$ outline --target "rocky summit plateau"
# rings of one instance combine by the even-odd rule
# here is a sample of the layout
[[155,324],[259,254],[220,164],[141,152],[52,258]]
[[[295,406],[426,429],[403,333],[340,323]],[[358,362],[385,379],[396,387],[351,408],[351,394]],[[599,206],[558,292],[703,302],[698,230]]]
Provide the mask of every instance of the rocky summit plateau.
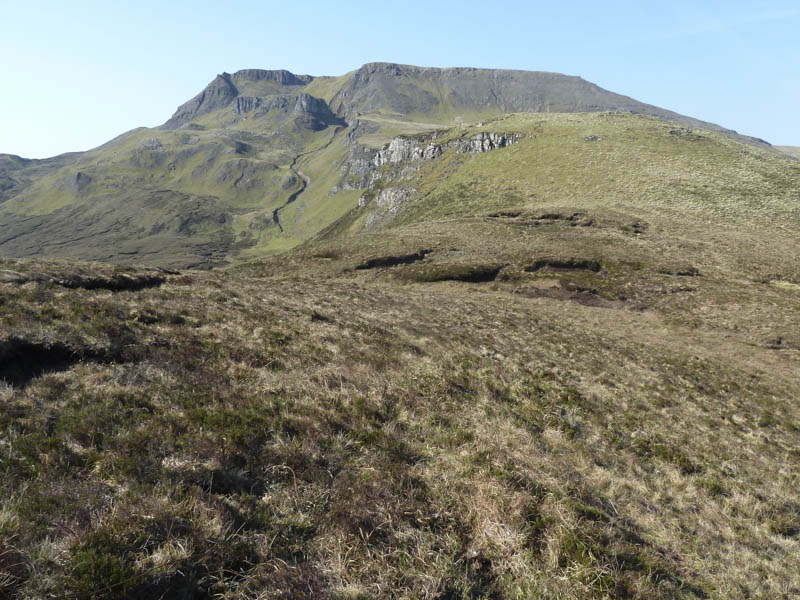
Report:
[[255,69],[220,74],[159,127],[134,129],[91,151],[38,160],[0,156],[0,598],[136,598],[725,599],[800,597],[800,167],[796,151],[615,94],[577,77],[552,73],[371,63],[337,78]]

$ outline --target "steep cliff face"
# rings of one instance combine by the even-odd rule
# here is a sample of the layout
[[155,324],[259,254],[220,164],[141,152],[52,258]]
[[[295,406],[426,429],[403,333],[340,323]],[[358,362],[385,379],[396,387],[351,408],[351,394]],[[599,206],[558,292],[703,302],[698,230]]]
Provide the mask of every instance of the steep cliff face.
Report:
[[223,73],[219,75],[199,94],[179,107],[163,127],[168,129],[177,127],[199,116],[213,112],[233,104],[233,114],[239,114],[251,111],[263,105],[267,105],[267,110],[281,106],[282,98],[246,96],[240,94],[240,87],[246,87],[249,82],[262,82],[273,83],[279,88],[297,89],[313,81],[313,77],[306,75],[297,75],[285,70],[272,70],[244,69],[233,74]]
[[[367,189],[380,178],[386,181],[401,179],[416,171],[420,161],[434,160],[450,149],[459,153],[482,153],[505,147],[518,142],[524,138],[524,134],[512,133],[481,132],[473,135],[439,142],[436,140],[442,133],[435,133],[428,136],[397,136],[377,151],[355,144],[351,148],[347,159],[342,167],[342,177],[339,185],[339,189]],[[389,170],[381,168],[387,165],[397,167]]]
[[228,106],[238,95],[237,89],[228,73],[224,73],[219,75],[199,94],[179,107],[170,119],[163,126],[168,129],[175,128],[197,117]]
[[522,133],[481,132],[452,139],[441,139],[446,132],[439,132],[426,136],[397,136],[379,150],[372,151],[357,145],[352,148],[349,159],[342,168],[343,177],[340,189],[366,189],[359,199],[358,207],[369,211],[364,226],[365,230],[375,230],[388,223],[406,207],[417,200],[417,190],[408,183],[426,161],[434,161],[448,152],[463,154],[475,154],[488,152],[515,144],[526,137]]
[[262,97],[238,96],[231,105],[232,115],[237,116],[252,113],[259,115],[275,110],[279,110],[287,113],[291,112],[295,115],[310,115],[326,122],[337,119],[325,101],[305,93],[295,94],[271,95]]
[[344,121],[336,117],[323,99],[317,98],[306,93],[302,93],[297,96],[294,107],[295,121],[298,125],[314,131],[319,131],[331,125],[345,125]]
[[241,69],[232,75],[234,79],[254,81],[273,81],[285,86],[304,86],[311,82],[314,78],[308,75],[296,75],[286,70]]
[[405,137],[397,137],[377,152],[372,162],[377,168],[386,164],[422,160],[432,160],[442,155],[445,151],[452,149],[461,153],[477,153],[490,151],[498,148],[502,148],[517,142],[524,137],[523,134],[482,132],[471,136],[448,141],[441,144],[435,143],[435,138],[430,140]]
[[324,117],[333,117],[333,114],[325,101],[303,92],[302,94],[298,95],[295,106],[295,112],[299,114],[304,113],[308,113]]
[[[236,98],[232,108],[233,115],[240,115],[255,111],[255,110],[264,106],[264,98],[241,96]],[[273,99],[278,101],[274,105],[270,104],[265,107],[267,111],[273,108],[283,108],[289,104],[283,96]]]

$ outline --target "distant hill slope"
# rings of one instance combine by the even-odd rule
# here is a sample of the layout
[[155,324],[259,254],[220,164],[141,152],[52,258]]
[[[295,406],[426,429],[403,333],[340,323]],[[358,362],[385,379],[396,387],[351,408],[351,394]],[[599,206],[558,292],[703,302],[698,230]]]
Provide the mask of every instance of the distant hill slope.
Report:
[[[745,145],[717,133],[679,127],[659,119],[627,114],[514,114],[483,123],[440,132],[397,138],[357,180],[361,193],[359,204],[322,232],[307,247],[329,244],[337,255],[348,256],[358,247],[383,247],[382,255],[412,257],[420,249],[426,249],[425,262],[488,268],[487,277],[497,277],[500,268],[522,271],[542,261],[596,265],[611,261],[616,275],[633,268],[673,273],[698,271],[719,276],[800,282],[800,247],[795,243],[800,231],[800,163],[780,154]],[[602,295],[601,278],[590,276],[591,283],[575,283]],[[617,279],[609,298],[627,296]]]
[[695,127],[724,132],[731,137],[754,144],[767,145],[763,140],[741,135],[731,130],[641,102],[606,90],[579,77],[547,72],[466,68],[436,69],[386,63],[370,63],[351,74],[331,100],[332,107],[346,116],[388,110],[407,115],[441,115],[445,120],[450,117],[457,119],[461,114],[494,115],[521,112],[593,112],[616,111],[653,116]]
[[280,251],[307,240],[349,211],[357,202],[362,190],[342,175],[358,173],[360,163],[372,161],[376,150],[399,134],[411,134],[496,118],[512,112],[626,112],[663,118],[687,127],[709,129],[754,146],[769,147],[765,142],[615,94],[579,78],[551,73],[461,68],[434,69],[373,62],[341,77],[315,77],[280,71],[250,69],[217,76],[202,92],[179,107],[163,127],[135,129],[92,151],[33,161],[9,155],[0,155],[0,257],[48,256],[184,267],[207,267]]
[[792,146],[775,146],[776,149],[800,160],[800,147]]

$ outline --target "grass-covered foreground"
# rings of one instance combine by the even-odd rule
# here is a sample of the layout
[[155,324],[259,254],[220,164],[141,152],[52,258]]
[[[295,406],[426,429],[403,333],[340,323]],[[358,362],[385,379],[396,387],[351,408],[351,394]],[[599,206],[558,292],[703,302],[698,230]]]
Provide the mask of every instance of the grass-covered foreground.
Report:
[[[789,342],[765,341],[750,320],[734,332],[723,317],[725,282],[657,272],[640,285],[637,303],[586,301],[587,296],[612,298],[603,286],[631,283],[599,272],[556,263],[483,283],[413,275],[437,269],[436,249],[416,262],[357,269],[382,256],[379,248],[354,246],[346,257],[328,245],[281,258],[210,273],[164,273],[97,266],[6,261],[0,268],[0,435],[0,597],[23,598],[791,598],[800,594],[800,410],[797,378],[800,354]],[[695,282],[694,303],[660,306],[654,278]],[[531,293],[571,275],[602,278],[599,293]],[[798,306],[796,284],[760,284],[777,312]],[[147,285],[113,291],[103,281],[150,281]],[[757,310],[740,299],[742,315]]]

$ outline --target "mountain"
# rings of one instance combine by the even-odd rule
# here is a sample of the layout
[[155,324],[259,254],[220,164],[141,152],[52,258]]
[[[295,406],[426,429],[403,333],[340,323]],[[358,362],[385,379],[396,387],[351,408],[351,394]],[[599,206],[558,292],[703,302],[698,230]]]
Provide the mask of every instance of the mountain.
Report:
[[[340,78],[313,78],[277,71],[248,71],[221,76],[159,128],[130,131],[93,152],[37,161],[1,155],[6,200],[0,213],[6,248],[58,254],[0,261],[0,598],[287,598],[706,599],[800,597],[800,384],[800,162],[774,149],[709,126],[623,108],[623,100],[576,79],[555,75],[371,65]],[[64,260],[82,254],[129,264]],[[597,111],[598,95],[617,105]],[[534,112],[556,106],[580,112]]]
[[34,161],[3,154],[0,164],[0,255],[9,257],[50,256],[179,267],[207,267],[281,251],[306,241],[356,205],[359,195],[342,177],[341,168],[350,173],[396,135],[426,132],[489,119],[516,112],[620,112],[658,117],[688,127],[715,131],[757,147],[769,147],[767,143],[615,94],[581,79],[552,73],[475,69],[433,69],[374,62],[341,77],[315,77],[279,71],[249,69],[217,76],[201,93],[179,107],[163,127],[135,129],[94,150]]

